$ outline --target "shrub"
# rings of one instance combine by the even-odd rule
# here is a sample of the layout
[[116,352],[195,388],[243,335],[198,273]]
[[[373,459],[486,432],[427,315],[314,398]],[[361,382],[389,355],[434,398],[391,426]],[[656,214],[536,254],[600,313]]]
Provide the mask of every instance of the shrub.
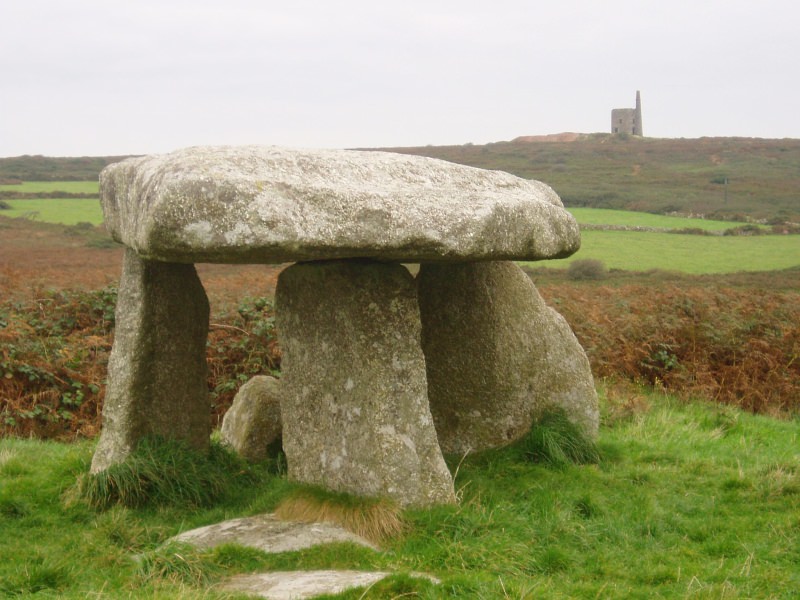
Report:
[[607,269],[602,261],[594,259],[581,259],[573,262],[569,265],[567,273],[569,278],[573,280],[595,280],[604,279],[607,274]]
[[45,437],[71,437],[76,433],[89,436],[96,434],[98,426],[98,404],[102,399],[107,360],[111,345],[110,335],[114,325],[114,310],[117,294],[116,287],[88,292],[39,292],[36,299],[26,302],[5,302],[0,305],[0,399],[0,435],[14,435]]
[[767,232],[756,224],[749,224],[733,228],[726,229],[722,235],[729,236],[744,236],[761,235]]
[[710,231],[695,227],[689,227],[685,228],[673,229],[668,232],[676,234],[693,235],[699,235],[704,236],[713,235]]
[[220,422],[224,413],[232,403],[234,397],[240,386],[255,375],[262,374],[278,375],[280,367],[280,349],[278,348],[273,304],[270,299],[263,297],[245,297],[239,304],[235,315],[226,315],[224,322],[211,324],[208,341],[209,386],[211,390],[214,407],[214,422]]
[[785,223],[781,224],[773,224],[771,227],[771,232],[774,234],[786,235],[791,234],[800,234],[800,225],[791,223]]
[[0,210],[8,210],[12,208],[10,204],[8,202],[1,200],[0,201]]
[[[563,282],[566,274],[559,270],[551,283],[536,282],[543,297],[566,318],[588,355],[594,377],[653,384],[681,397],[702,396],[757,412],[771,414],[800,414],[800,268],[775,273],[688,277],[654,272],[629,279],[629,274],[612,274],[611,285]],[[64,439],[95,436],[100,428],[107,365],[112,338],[116,289],[111,287],[99,290],[48,292],[39,289],[27,300],[0,298],[0,435]],[[211,423],[217,427],[240,385],[259,373],[278,375],[281,355],[276,336],[273,307],[267,298],[243,299],[236,310],[225,311],[213,317],[208,340],[209,389],[212,393]],[[0,287],[9,273],[0,271]]]
[[66,235],[75,236],[85,235],[92,232],[95,226],[88,222],[83,221],[69,226],[65,227],[64,232]]
[[104,236],[89,239],[86,243],[87,247],[99,249],[119,248],[123,245],[109,237]]
[[[538,287],[548,303],[556,306],[569,323],[588,355],[595,377],[606,377],[656,385],[672,393],[686,397],[702,396],[719,402],[732,404],[753,412],[784,415],[800,413],[800,295],[795,291],[800,272],[795,269],[776,274],[741,276],[744,287],[734,287],[738,279],[732,276],[725,278],[732,283],[724,287],[716,277],[699,277],[691,281],[684,279],[675,284],[654,273],[652,283],[611,286],[560,285]],[[784,281],[789,282],[786,289],[772,289]]]
[[[113,334],[117,289],[112,286],[100,290],[47,292],[39,289],[34,299],[16,301],[0,299],[0,435],[64,439],[73,439],[76,435],[91,437],[99,431],[105,387],[104,383]],[[277,374],[280,367],[280,351],[277,344],[272,303],[266,298],[245,298],[235,315],[222,315],[219,322],[212,322],[208,340],[209,388],[212,393],[213,408],[209,418],[214,426],[218,425],[239,387],[254,375],[265,373]]]

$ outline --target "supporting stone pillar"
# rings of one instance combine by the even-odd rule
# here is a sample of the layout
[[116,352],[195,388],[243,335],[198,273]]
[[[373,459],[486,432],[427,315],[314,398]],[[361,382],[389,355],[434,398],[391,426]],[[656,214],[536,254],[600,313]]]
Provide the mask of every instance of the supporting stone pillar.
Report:
[[425,363],[420,344],[420,323],[414,280],[402,265],[363,261],[300,262],[281,273],[276,292],[276,313],[282,348],[281,411],[283,419],[283,441],[290,479],[359,495],[391,497],[404,507],[455,502],[452,479],[441,454],[428,405]]
[[599,418],[597,398],[588,358],[563,317],[546,305],[528,276],[513,262],[423,264],[417,277],[422,325],[422,343],[427,365],[430,405],[442,449],[446,453],[477,451],[510,443],[526,433],[537,416],[549,408],[560,408],[590,437],[597,437]]
[[207,385],[206,344],[209,319],[209,303],[193,265],[166,263],[143,260],[132,250],[126,249],[116,311],[115,339],[108,366],[108,380],[103,413],[103,429],[92,463],[91,472],[97,472],[125,459],[142,437],[152,435],[180,439],[199,449],[208,449],[210,432],[210,407]]

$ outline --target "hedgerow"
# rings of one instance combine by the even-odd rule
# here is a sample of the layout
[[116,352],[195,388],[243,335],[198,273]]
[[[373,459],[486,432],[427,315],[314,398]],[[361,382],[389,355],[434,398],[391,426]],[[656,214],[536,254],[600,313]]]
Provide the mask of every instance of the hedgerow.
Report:
[[708,286],[667,285],[658,287],[638,285],[582,288],[577,286],[558,285],[542,290],[550,301],[567,319],[587,352],[595,376],[617,378],[654,385],[678,395],[703,397],[758,413],[787,414],[800,412],[800,292],[749,288],[743,289]]
[[[77,436],[91,437],[99,432],[108,360],[113,340],[114,312],[117,294],[115,286],[93,291],[37,292],[32,299],[0,303],[0,435],[32,436],[46,438],[67,439]],[[277,372],[280,364],[271,303],[265,299],[244,299],[234,313],[220,316],[220,320],[212,319],[208,339],[209,386],[212,403],[209,417],[214,425],[218,425],[240,385],[255,374]]]
[[[659,284],[610,285],[554,283],[539,286],[544,296],[567,319],[586,350],[596,377],[648,384],[678,395],[703,397],[758,413],[787,416],[800,413],[800,291],[741,288],[704,284],[688,285],[666,279]],[[28,299],[0,303],[0,434],[63,439],[95,435],[99,432],[108,358],[113,340],[115,287],[91,291],[38,292]],[[209,418],[217,426],[241,384],[256,374],[279,374],[280,353],[272,303],[266,298],[244,298],[234,310],[212,315],[208,341],[209,387],[212,402]]]

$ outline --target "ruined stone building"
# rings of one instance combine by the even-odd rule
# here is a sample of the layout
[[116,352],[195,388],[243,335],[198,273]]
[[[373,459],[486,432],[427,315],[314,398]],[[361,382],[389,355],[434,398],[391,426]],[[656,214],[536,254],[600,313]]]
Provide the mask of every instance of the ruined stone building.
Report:
[[625,133],[638,136],[643,136],[641,103],[640,92],[636,91],[636,103],[635,108],[622,108],[612,109],[611,116],[611,133]]

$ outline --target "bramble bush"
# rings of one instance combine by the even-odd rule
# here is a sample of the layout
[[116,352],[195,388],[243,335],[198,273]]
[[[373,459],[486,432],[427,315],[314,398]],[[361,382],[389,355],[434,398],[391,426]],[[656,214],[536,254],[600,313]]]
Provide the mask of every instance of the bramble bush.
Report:
[[775,414],[800,414],[800,292],[750,288],[744,289],[683,285],[662,286],[628,285],[619,287],[554,285],[542,289],[543,295],[568,321],[587,352],[595,376],[616,378],[658,386],[678,395],[703,397],[758,413]]
[[[649,384],[678,395],[703,397],[759,413],[788,415],[800,413],[800,293],[793,289],[773,290],[751,286],[744,288],[663,279],[655,285],[633,284],[614,286],[593,283],[552,283],[538,286],[546,300],[567,319],[587,352],[595,377]],[[30,300],[0,302],[0,434],[64,439],[94,435],[99,431],[108,357],[112,345],[116,288],[110,287],[92,291],[36,292]],[[209,387],[212,403],[209,419],[217,427],[241,384],[257,374],[279,374],[281,356],[271,300],[264,298],[243,298],[236,308],[212,316],[208,340]]]
[[18,435],[44,437],[68,437],[76,434],[90,436],[97,432],[104,388],[105,373],[111,344],[117,290],[114,286],[91,292],[46,292],[39,289],[31,300],[3,303],[0,309],[0,434],[14,433]]
[[[117,294],[115,286],[88,292],[79,291],[37,292],[31,300],[0,303],[0,434],[62,439],[78,436],[93,436],[99,431],[108,360],[113,340],[114,312]],[[212,401],[212,424],[218,425],[240,385],[256,374],[277,373],[280,365],[280,352],[277,345],[272,304],[265,298],[245,298],[234,314],[221,316],[221,322],[212,319],[208,339],[209,387]]]
[[567,270],[567,274],[570,279],[575,280],[595,280],[604,279],[607,275],[607,269],[605,265],[602,261],[595,259],[581,259],[571,262]]
[[222,314],[219,319],[212,318],[209,331],[207,355],[209,368],[209,389],[211,389],[213,421],[214,426],[220,425],[224,414],[230,406],[239,387],[255,375],[266,374],[279,375],[281,352],[278,346],[273,304],[270,299],[262,297],[255,298],[245,297],[239,304],[234,314]]

